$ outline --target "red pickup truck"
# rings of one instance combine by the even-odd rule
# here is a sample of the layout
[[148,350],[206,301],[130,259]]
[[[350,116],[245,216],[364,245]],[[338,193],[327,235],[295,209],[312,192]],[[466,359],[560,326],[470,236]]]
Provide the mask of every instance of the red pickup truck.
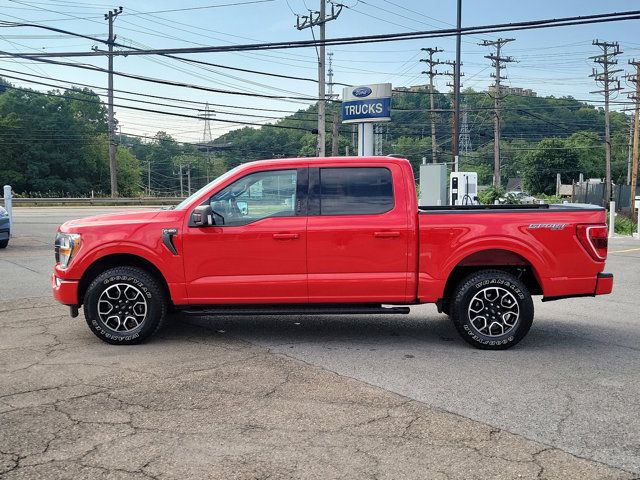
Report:
[[473,346],[486,349],[505,349],[518,343],[530,329],[534,312],[532,295],[542,295],[543,301],[611,293],[614,276],[603,272],[608,246],[604,209],[585,205],[542,205],[419,207],[411,164],[407,160],[390,157],[340,157],[256,161],[234,168],[170,209],[111,214],[70,221],[59,227],[55,243],[56,263],[51,285],[56,299],[70,308],[75,317],[81,304],[89,327],[100,339],[113,344],[135,344],[151,336],[162,324],[168,311],[207,315],[310,314],[408,314],[410,304],[435,303],[439,311],[449,315],[462,338]]

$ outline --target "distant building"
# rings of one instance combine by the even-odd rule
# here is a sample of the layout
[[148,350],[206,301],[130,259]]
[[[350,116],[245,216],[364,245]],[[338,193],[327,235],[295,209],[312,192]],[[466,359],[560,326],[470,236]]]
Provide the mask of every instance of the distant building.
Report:
[[415,92],[428,91],[429,89],[429,85],[424,84],[426,85],[417,85],[406,87],[397,87],[393,89],[397,91],[410,92]]
[[[527,89],[519,87],[511,87],[500,85],[500,91],[502,95],[514,95],[530,97],[537,97],[537,93],[531,89]],[[491,94],[495,92],[495,86],[489,86],[488,90]]]

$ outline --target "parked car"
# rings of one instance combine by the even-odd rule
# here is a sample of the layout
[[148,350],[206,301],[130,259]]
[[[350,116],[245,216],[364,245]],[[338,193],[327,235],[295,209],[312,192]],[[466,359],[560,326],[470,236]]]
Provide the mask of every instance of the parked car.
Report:
[[501,198],[501,203],[514,204],[527,204],[536,203],[537,199],[529,194],[525,192],[521,191],[509,191],[505,193],[505,197]]
[[10,236],[10,220],[9,215],[6,209],[0,206],[0,249],[3,249],[7,247],[9,242]]
[[412,304],[435,303],[440,311],[450,316],[461,337],[476,348],[503,349],[516,345],[529,331],[535,314],[531,295],[541,295],[544,301],[611,293],[614,276],[603,272],[608,248],[604,208],[592,206],[560,205],[483,205],[418,207],[412,168],[408,160],[388,157],[271,159],[243,164],[211,182],[172,209],[119,213],[69,221],[59,227],[55,243],[56,262],[52,281],[53,297],[70,308],[73,317],[83,304],[86,322],[95,335],[109,344],[134,344],[146,339],[159,329],[170,309],[189,314],[223,315],[294,314],[406,314]]

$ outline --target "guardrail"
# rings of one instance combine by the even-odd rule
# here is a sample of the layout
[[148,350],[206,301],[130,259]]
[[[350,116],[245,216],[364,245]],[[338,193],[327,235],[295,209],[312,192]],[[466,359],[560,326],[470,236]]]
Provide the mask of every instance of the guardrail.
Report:
[[106,198],[102,197],[96,198],[25,198],[13,197],[12,201],[14,207],[27,206],[154,206],[175,205],[184,199],[180,197],[142,197],[126,198],[122,197],[114,198]]

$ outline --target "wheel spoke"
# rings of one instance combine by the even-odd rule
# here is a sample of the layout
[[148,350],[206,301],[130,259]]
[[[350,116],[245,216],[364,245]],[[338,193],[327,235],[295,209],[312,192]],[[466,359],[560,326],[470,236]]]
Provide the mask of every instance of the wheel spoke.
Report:
[[98,300],[98,316],[104,326],[115,332],[129,332],[138,328],[144,323],[148,312],[148,306],[146,297],[138,287],[128,284],[121,283],[110,286],[102,292]]
[[500,337],[510,332],[516,325],[519,318],[519,305],[515,296],[506,288],[493,286],[486,287],[475,294],[469,303],[467,314],[471,325],[478,333],[490,337]]

